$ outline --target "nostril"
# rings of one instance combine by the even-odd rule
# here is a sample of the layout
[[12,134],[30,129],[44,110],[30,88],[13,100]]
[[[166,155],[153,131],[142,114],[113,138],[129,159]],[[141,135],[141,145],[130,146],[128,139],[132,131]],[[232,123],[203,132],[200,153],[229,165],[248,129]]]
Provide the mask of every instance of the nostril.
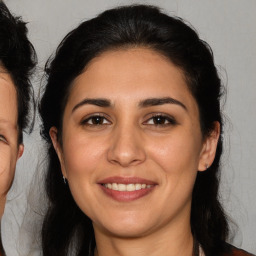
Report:
[[114,164],[118,164],[125,167],[132,165],[134,165],[142,161],[138,159],[130,159],[132,160],[128,159],[120,158],[119,159],[111,160],[109,161],[112,162]]
[[144,161],[145,159],[144,154],[138,152],[126,153],[123,152],[123,153],[118,152],[114,153],[112,152],[108,157],[109,161],[113,163],[114,164],[118,164],[125,167],[132,165],[135,165],[140,163]]

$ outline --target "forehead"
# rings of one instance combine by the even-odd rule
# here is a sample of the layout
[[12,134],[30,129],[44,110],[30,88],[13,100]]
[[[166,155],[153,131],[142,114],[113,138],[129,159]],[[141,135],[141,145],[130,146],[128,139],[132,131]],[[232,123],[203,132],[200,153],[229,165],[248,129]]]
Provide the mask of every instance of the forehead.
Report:
[[193,101],[194,99],[188,87],[183,71],[172,63],[168,58],[157,52],[151,49],[145,48],[133,48],[129,49],[121,49],[113,51],[108,51],[93,59],[86,67],[83,73],[74,80],[71,87],[69,98],[76,102],[85,97],[98,97],[111,99],[113,101],[120,101],[120,96],[124,100],[140,101],[144,98],[161,97],[172,97],[184,101]]
[[0,124],[1,126],[5,126],[16,127],[17,125],[17,95],[15,87],[12,80],[10,76],[7,72],[2,69],[0,69]]

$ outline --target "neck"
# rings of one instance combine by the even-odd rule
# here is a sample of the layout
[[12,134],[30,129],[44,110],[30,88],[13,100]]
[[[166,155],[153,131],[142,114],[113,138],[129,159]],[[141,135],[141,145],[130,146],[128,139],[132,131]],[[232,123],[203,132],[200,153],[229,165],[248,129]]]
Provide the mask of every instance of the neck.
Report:
[[96,247],[95,256],[106,256],[110,255],[123,256],[131,256],[129,255],[138,256],[174,256],[178,255],[191,256],[193,255],[193,237],[191,233],[190,224],[188,220],[187,225],[182,225],[178,227],[167,227],[170,225],[167,225],[161,229],[152,234],[143,236],[139,238],[127,238],[105,235],[101,232],[97,232],[97,228],[95,228]]

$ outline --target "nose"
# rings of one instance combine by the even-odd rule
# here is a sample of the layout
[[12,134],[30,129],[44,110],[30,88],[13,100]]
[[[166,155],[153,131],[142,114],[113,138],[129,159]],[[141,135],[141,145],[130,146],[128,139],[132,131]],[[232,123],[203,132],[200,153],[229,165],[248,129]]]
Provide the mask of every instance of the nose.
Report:
[[114,164],[117,164],[123,167],[135,166],[145,161],[146,157],[145,149],[143,145],[144,144],[143,140],[143,136],[141,136],[139,129],[131,125],[130,127],[126,126],[127,127],[116,127],[112,134],[110,147],[108,151],[108,161]]

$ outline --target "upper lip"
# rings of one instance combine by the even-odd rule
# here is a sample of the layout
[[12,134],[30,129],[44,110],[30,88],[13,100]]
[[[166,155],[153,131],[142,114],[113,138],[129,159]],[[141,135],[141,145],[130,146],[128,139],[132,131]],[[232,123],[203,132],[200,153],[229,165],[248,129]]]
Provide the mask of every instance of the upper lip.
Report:
[[151,180],[146,179],[138,177],[126,177],[116,176],[112,176],[99,181],[98,183],[101,184],[113,183],[124,184],[141,184],[152,185],[156,185],[157,183]]

